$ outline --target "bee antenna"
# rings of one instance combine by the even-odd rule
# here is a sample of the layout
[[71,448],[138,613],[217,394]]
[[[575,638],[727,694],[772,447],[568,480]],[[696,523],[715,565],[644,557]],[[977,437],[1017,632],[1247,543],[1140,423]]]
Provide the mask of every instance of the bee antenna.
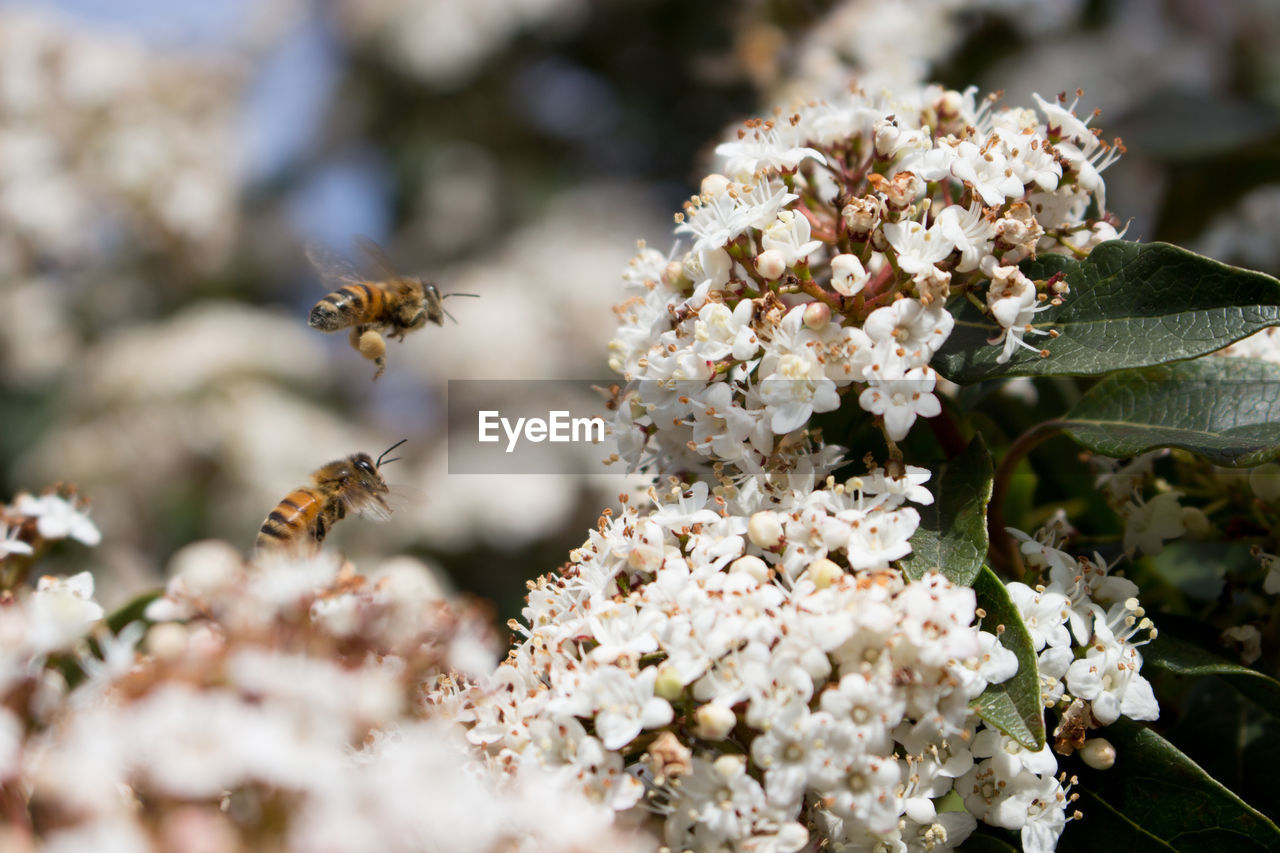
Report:
[[390,447],[379,456],[375,466],[379,468],[391,462],[397,461],[402,457],[394,457],[390,459],[385,458],[388,454],[406,442],[407,442],[407,438],[401,440]]
[[[463,293],[452,292],[443,294],[440,296],[441,301],[450,297],[451,296],[461,296],[466,297],[479,298],[479,294]],[[453,315],[441,306],[441,308],[446,316],[456,324],[457,322]]]

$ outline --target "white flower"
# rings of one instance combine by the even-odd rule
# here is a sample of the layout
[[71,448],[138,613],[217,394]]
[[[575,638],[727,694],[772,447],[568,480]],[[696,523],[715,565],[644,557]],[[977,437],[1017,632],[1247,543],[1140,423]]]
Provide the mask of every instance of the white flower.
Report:
[[1137,720],[1151,720],[1159,718],[1159,710],[1150,685],[1139,673],[1142,663],[1141,654],[1131,645],[1117,641],[1095,628],[1095,642],[1088,650],[1085,657],[1072,663],[1066,674],[1065,681],[1072,695],[1090,701],[1092,715],[1103,725],[1113,724],[1121,715]]
[[960,254],[960,260],[956,267],[956,272],[968,272],[978,269],[983,258],[989,256],[996,227],[984,217],[982,205],[974,201],[967,210],[957,205],[949,205],[938,214],[936,222],[937,227],[947,240],[953,243]]
[[598,711],[595,716],[596,731],[606,749],[617,750],[629,743],[644,729],[649,729],[664,725],[672,720],[673,710],[666,700],[654,695],[653,688],[657,673],[656,667],[647,667],[634,677],[617,667],[605,666],[591,676],[589,690]]
[[927,229],[921,222],[909,220],[895,223],[885,223],[882,229],[886,238],[895,251],[898,267],[906,273],[913,274],[922,272],[946,258],[955,249],[955,244],[937,223]]
[[1180,491],[1168,491],[1160,494],[1145,502],[1135,493],[1123,511],[1126,524],[1123,542],[1126,553],[1132,555],[1136,549],[1153,556],[1162,552],[1165,541],[1181,537],[1186,532],[1181,505],[1177,502],[1182,495]]
[[0,521],[0,561],[10,554],[33,555],[33,547],[28,543],[16,538],[20,531],[20,527],[10,527],[4,521]]
[[811,227],[807,217],[792,210],[783,210],[778,213],[775,221],[764,228],[761,239],[762,248],[780,252],[788,266],[804,261],[824,243],[811,239]]
[[[890,351],[909,368],[926,366],[933,354],[943,345],[954,325],[954,318],[938,303],[926,307],[918,299],[902,298],[887,306],[874,310],[866,319],[862,328],[879,351]],[[881,358],[888,358],[890,354],[884,353]]]
[[932,392],[936,382],[936,374],[928,367],[915,367],[896,376],[874,380],[859,396],[859,405],[866,411],[883,417],[886,431],[890,438],[896,441],[903,440],[918,417],[932,418],[941,412],[941,404]]
[[763,169],[778,170],[794,170],[804,159],[813,159],[825,165],[827,161],[820,152],[801,143],[796,125],[788,120],[778,122],[770,121],[751,123],[738,131],[738,138],[734,141],[720,144],[715,150],[716,155],[725,159],[724,171],[730,175],[748,178]]
[[968,140],[956,144],[956,158],[950,167],[953,176],[971,185],[984,204],[995,207],[1001,206],[1007,198],[1017,198],[1023,195],[1025,188],[1002,151],[989,146],[984,148]]
[[718,361],[730,355],[736,360],[744,361],[753,357],[759,349],[760,343],[750,324],[753,306],[750,300],[742,300],[732,311],[720,302],[709,302],[702,307],[695,322],[693,350],[701,357],[711,361]]
[[87,545],[94,546],[101,542],[101,534],[89,518],[70,501],[55,494],[48,494],[37,497],[21,492],[10,507],[18,515],[37,518],[37,529],[41,536],[47,539],[73,538]]
[[802,427],[815,412],[833,411],[839,407],[839,399],[834,382],[828,378],[819,364],[800,355],[785,353],[777,360],[775,371],[762,378],[756,390],[770,415],[770,428],[775,434],[782,435]]
[[1043,776],[1053,776],[1058,770],[1057,761],[1050,746],[1046,743],[1037,751],[1029,750],[1007,735],[998,730],[984,727],[975,736],[972,747],[973,754],[976,758],[991,759],[1000,777],[1011,778],[1024,771]]
[[1031,636],[1033,647],[1038,653],[1047,645],[1056,647],[1069,645],[1071,640],[1066,624],[1070,610],[1066,596],[1056,592],[1035,590],[1019,582],[1007,582],[1006,587],[1011,600],[1019,612]]
[[30,631],[27,641],[37,655],[67,649],[84,637],[88,629],[104,615],[103,608],[93,600],[94,583],[92,574],[87,571],[68,578],[41,577],[31,597],[28,609],[30,617]]
[[668,822],[667,842],[680,850],[690,846],[684,833],[692,829],[704,848],[718,842],[733,842],[749,836],[755,816],[763,812],[766,806],[765,794],[758,783],[747,773],[746,762],[742,756],[724,755],[712,762],[698,757],[693,760],[691,772],[681,779],[677,800],[673,803],[672,816],[677,820]]
[[719,249],[752,227],[761,228],[775,220],[779,210],[798,197],[779,186],[728,183],[720,192],[704,194],[698,201],[687,206],[684,221],[675,229],[677,233],[691,233],[697,237],[692,251],[699,252],[705,249]]

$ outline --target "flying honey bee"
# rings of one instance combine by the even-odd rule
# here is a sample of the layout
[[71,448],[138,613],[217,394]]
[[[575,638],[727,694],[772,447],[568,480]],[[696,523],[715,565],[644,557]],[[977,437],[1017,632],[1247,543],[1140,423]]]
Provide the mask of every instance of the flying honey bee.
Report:
[[360,453],[326,464],[312,473],[310,484],[293,490],[271,512],[263,523],[257,536],[255,548],[258,552],[278,550],[304,555],[316,554],[329,530],[350,511],[379,520],[387,520],[392,512],[386,498],[390,490],[380,473],[381,467],[398,459],[385,457],[408,439],[402,439],[382,453],[375,462],[368,454]]
[[314,305],[309,316],[309,326],[327,332],[350,328],[350,344],[365,357],[377,365],[375,380],[384,373],[386,344],[383,334],[402,340],[408,332],[421,328],[429,321],[442,326],[445,315],[454,318],[443,308],[443,300],[451,296],[475,296],[475,294],[441,294],[436,285],[423,279],[399,274],[380,245],[366,237],[356,237],[356,243],[374,275],[363,275],[343,256],[324,246],[309,244],[306,248],[307,257],[323,279],[338,287]]

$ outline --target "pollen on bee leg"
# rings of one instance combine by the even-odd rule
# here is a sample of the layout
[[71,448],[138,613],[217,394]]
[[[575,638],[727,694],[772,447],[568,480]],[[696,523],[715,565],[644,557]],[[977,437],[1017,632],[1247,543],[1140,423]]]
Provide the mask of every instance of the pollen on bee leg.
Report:
[[378,361],[385,355],[386,347],[385,340],[378,331],[369,329],[360,334],[353,344],[366,359]]

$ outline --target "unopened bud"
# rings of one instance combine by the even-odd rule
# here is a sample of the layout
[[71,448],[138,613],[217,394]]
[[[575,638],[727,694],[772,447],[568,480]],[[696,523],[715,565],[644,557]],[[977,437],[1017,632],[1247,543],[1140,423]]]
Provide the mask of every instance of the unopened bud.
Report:
[[711,173],[704,177],[700,186],[700,190],[703,195],[710,195],[715,196],[722,193],[727,189],[731,182],[726,176],[718,173]]
[[769,566],[761,559],[753,555],[745,555],[733,561],[729,567],[729,573],[745,573],[761,583],[767,582],[769,575]]
[[813,302],[806,306],[803,316],[803,322],[805,326],[815,331],[820,330],[826,326],[830,320],[831,316],[831,310],[827,304],[820,302]]
[[1256,496],[1265,502],[1273,502],[1280,498],[1280,466],[1275,463],[1268,463],[1250,469],[1248,476],[1249,485]]
[[1115,747],[1106,738],[1094,738],[1086,740],[1078,752],[1085,764],[1093,769],[1104,770],[1110,769],[1115,763],[1117,755]]
[[832,280],[831,285],[834,290],[844,296],[854,296],[863,290],[870,277],[864,269],[863,265],[858,257],[850,254],[838,254],[831,259]]
[[671,702],[677,700],[683,693],[684,685],[681,681],[677,667],[665,662],[658,667],[654,685],[654,695]]
[[829,586],[840,578],[845,572],[840,566],[829,559],[824,557],[812,562],[804,574],[819,590]]
[[1206,514],[1200,508],[1189,506],[1182,509],[1181,519],[1186,531],[1187,536],[1194,539],[1202,539],[1207,537],[1213,528]]
[[756,267],[761,276],[770,281],[780,278],[786,270],[786,260],[782,252],[776,249],[765,249],[756,258]]
[[165,622],[153,625],[147,632],[145,645],[148,653],[155,658],[162,661],[172,661],[178,659],[185,653],[188,642],[188,630],[185,625],[174,622]]
[[709,740],[722,740],[726,738],[736,725],[737,719],[732,709],[714,701],[702,705],[694,711],[694,731],[697,736]]
[[762,548],[771,549],[779,545],[784,533],[782,525],[774,511],[764,510],[751,515],[748,526],[748,537],[752,543]]
[[680,289],[681,286],[688,281],[683,265],[680,261],[672,260],[665,266],[661,276],[662,283],[672,289]]

